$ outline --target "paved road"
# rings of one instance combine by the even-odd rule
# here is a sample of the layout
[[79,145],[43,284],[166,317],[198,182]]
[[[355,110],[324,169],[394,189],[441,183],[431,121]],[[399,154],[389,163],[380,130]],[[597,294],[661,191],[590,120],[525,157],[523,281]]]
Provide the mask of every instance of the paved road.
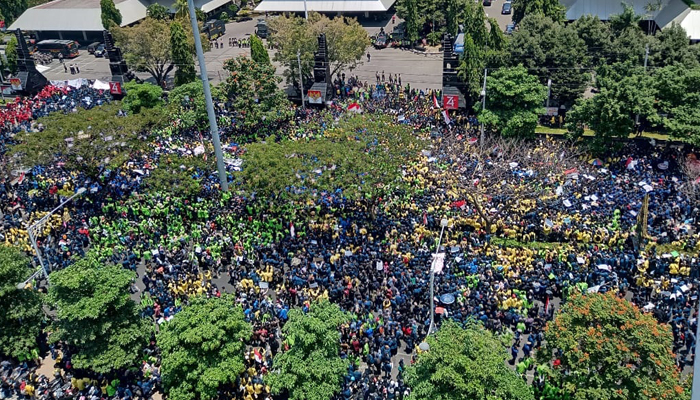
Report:
[[[364,62],[353,71],[344,71],[348,74],[357,74],[362,80],[375,81],[375,73],[385,71],[387,78],[389,73],[401,74],[402,83],[410,83],[412,87],[425,88],[441,88],[441,56],[418,54],[408,51],[390,48],[378,50],[370,48],[371,61],[367,62],[366,57],[362,57]],[[225,47],[218,49],[214,48],[205,54],[209,80],[216,84],[225,78],[223,67],[224,62],[228,59],[240,55],[250,55],[250,49],[234,47],[228,47],[228,38],[242,38],[254,33],[256,21],[249,21],[241,23],[227,23],[227,32],[222,38]],[[74,60],[67,60],[67,64],[77,64],[80,69],[80,74],[74,75],[64,71],[64,66],[56,61],[46,66],[48,70],[43,73],[50,80],[66,80],[78,78],[97,79],[108,81],[112,77],[109,69],[108,60],[90,55],[85,51],[81,51],[81,55]],[[381,23],[374,23],[366,27],[369,33],[374,34],[382,25],[392,25],[388,20]],[[138,73],[139,77],[146,80],[150,79],[150,75],[146,73]],[[283,69],[277,64],[277,75],[282,76]]]

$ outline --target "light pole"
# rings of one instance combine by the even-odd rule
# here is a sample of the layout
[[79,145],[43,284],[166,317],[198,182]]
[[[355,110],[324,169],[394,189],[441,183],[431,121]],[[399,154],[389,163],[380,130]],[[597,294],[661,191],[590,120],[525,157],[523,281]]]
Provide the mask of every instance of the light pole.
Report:
[[47,222],[51,215],[60,209],[65,205],[76,197],[83,194],[86,190],[86,188],[79,188],[77,192],[64,201],[51,211],[28,228],[27,231],[30,241],[36,253],[40,263],[42,270],[47,282],[47,286],[50,283],[48,270],[41,254],[37,245],[35,236],[34,231],[40,227]]
[[692,383],[691,396],[692,400],[700,400],[700,357],[698,357],[698,341],[700,337],[700,302],[698,308],[698,313],[696,317],[696,337],[694,357],[693,372],[693,378]]
[[187,0],[188,6],[195,44],[195,48],[199,62],[200,72],[204,92],[211,135],[217,161],[217,167],[222,191],[228,191],[228,181],[223,159],[223,154],[220,141],[218,125],[216,120],[208,77],[201,41],[193,0]]
[[433,333],[434,327],[434,313],[435,309],[434,304],[434,287],[435,265],[438,253],[445,228],[448,224],[448,220],[444,218],[441,221],[441,230],[438,242],[432,259],[430,273],[430,325],[428,333],[429,334]]

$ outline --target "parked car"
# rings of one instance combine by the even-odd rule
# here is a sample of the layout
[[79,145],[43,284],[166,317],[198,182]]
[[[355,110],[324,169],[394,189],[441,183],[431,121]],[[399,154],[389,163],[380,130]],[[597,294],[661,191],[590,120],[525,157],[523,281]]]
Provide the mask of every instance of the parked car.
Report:
[[483,0],[483,6],[491,6],[491,2],[492,4],[491,0]]
[[502,14],[507,15],[511,14],[512,10],[512,4],[511,2],[507,2],[503,4],[502,9]]
[[95,57],[105,57],[106,55],[106,49],[104,44],[100,44],[95,50],[93,54],[94,54]]
[[515,28],[515,24],[513,23],[511,23],[507,25],[505,30],[505,34],[509,34],[508,35],[512,34]]
[[88,53],[90,54],[94,54],[96,49],[101,45],[103,45],[99,42],[94,42],[87,46]]

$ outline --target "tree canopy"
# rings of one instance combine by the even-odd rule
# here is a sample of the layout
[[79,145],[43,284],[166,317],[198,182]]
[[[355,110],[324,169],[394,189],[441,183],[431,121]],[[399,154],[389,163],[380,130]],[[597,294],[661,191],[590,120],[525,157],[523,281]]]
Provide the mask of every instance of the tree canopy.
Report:
[[690,396],[681,385],[680,376],[673,353],[673,336],[669,326],[658,323],[652,314],[643,313],[634,305],[610,292],[606,294],[575,294],[569,298],[553,321],[548,324],[545,332],[546,346],[537,356],[548,361],[554,350],[560,365],[550,371],[553,382],[576,399],[686,399]]
[[147,16],[159,20],[164,20],[168,18],[169,14],[169,9],[166,7],[158,3],[152,3],[147,8]]
[[264,120],[274,120],[285,118],[288,102],[285,94],[278,86],[281,78],[275,75],[274,68],[271,64],[256,63],[243,55],[236,58],[227,60],[224,64],[224,69],[228,71],[229,75],[220,87],[224,95],[230,99],[233,104],[233,109],[236,110],[244,125],[253,126]]
[[263,44],[262,40],[256,34],[251,37],[251,42],[250,46],[251,50],[251,56],[252,60],[258,63],[270,64],[270,60],[269,55]]
[[11,151],[19,156],[12,160],[23,166],[33,166],[56,162],[56,158],[65,162],[69,167],[82,170],[88,174],[96,175],[102,166],[120,166],[129,158],[130,154],[146,146],[146,139],[154,128],[159,127],[164,121],[162,108],[143,109],[140,113],[126,117],[118,116],[119,104],[113,103],[87,110],[83,109],[66,114],[60,113],[53,113],[38,119],[38,123],[45,128],[40,132],[21,132],[15,136],[16,144],[11,147]]
[[169,398],[176,400],[212,399],[217,397],[217,391],[221,386],[234,384],[239,375],[245,370],[243,355],[245,348],[245,341],[249,340],[252,334],[252,326],[247,323],[241,306],[236,303],[235,296],[226,294],[219,298],[195,297],[170,321],[162,325],[157,339],[162,355],[162,374],[165,391]]
[[[138,71],[147,72],[154,78],[157,84],[161,87],[175,67],[176,62],[173,57],[173,45],[171,41],[171,31],[168,21],[157,19],[153,17],[148,17],[133,26],[113,29],[114,38],[124,53],[125,58],[128,64]],[[178,50],[174,56],[185,53],[194,54],[194,40],[189,20],[176,19],[185,32],[187,43],[177,42]],[[211,46],[205,35],[201,35],[204,51],[208,50]]]
[[547,88],[538,82],[538,78],[532,75],[522,66],[498,69],[487,77],[486,104],[486,109],[479,113],[479,120],[492,131],[496,131],[505,136],[512,136],[525,137],[534,135],[539,115],[543,113],[543,103],[547,94]]
[[520,64],[527,68],[530,74],[538,76],[541,84],[546,85],[549,79],[552,79],[551,92],[552,99],[568,107],[578,98],[582,95],[589,81],[586,41],[579,37],[574,27],[561,24],[539,14],[529,15],[523,19],[518,30],[512,34],[509,46],[511,65],[515,66]]
[[300,140],[278,143],[272,140],[247,145],[242,170],[234,176],[242,188],[267,194],[282,193],[289,195],[298,192],[304,195],[311,195],[313,190],[333,192],[342,188],[346,197],[355,198],[370,194],[375,195],[403,184],[401,177],[402,165],[415,156],[419,149],[411,127],[396,124],[388,117],[372,115],[360,115],[343,118],[321,137],[310,140]]
[[0,354],[13,357],[21,357],[38,348],[36,340],[41,331],[41,325],[43,317],[42,306],[42,295],[33,288],[18,289],[17,285],[30,277],[32,273],[28,258],[16,248],[3,245],[0,245],[0,307],[2,311],[0,315]]
[[298,79],[297,52],[299,52],[302,64],[302,72],[306,80],[311,77],[315,52],[318,50],[318,37],[321,33],[325,34],[328,50],[328,55],[332,76],[337,73],[355,68],[361,61],[370,43],[367,32],[354,18],[338,17],[331,19],[318,13],[310,12],[308,22],[297,16],[280,16],[269,21],[271,34],[268,39],[275,43],[277,50],[273,59],[285,66],[288,80]]
[[646,75],[641,67],[633,67],[627,64],[616,64],[612,66],[603,66],[598,69],[596,84],[599,93],[591,98],[579,100],[567,114],[568,128],[572,136],[577,138],[582,136],[586,126],[595,132],[595,136],[589,145],[597,152],[604,152],[613,145],[616,138],[627,138],[629,134],[635,131],[635,119],[637,114],[644,116],[651,116],[654,112],[654,85],[650,76]]
[[106,373],[131,366],[137,361],[149,337],[151,330],[148,322],[139,316],[136,304],[131,300],[129,290],[135,274],[116,265],[105,265],[95,252],[91,252],[65,269],[53,272],[50,276],[51,282],[48,297],[49,303],[56,308],[56,319],[50,340],[54,342],[63,341],[76,350],[72,360],[75,367],[90,369],[99,373]]
[[565,17],[566,8],[557,0],[512,0],[512,19],[514,23],[518,24],[526,17],[532,15],[536,15],[548,17],[555,21],[562,23],[565,22],[566,15]]
[[454,322],[448,321],[442,325],[436,334],[428,336],[426,340],[431,349],[420,354],[415,365],[408,367],[406,371],[406,382],[412,390],[408,400],[452,400],[475,399],[523,400],[534,399],[532,390],[525,381],[506,365],[508,343],[502,338],[474,323],[469,323],[463,328]]
[[160,106],[162,103],[162,99],[163,91],[161,87],[146,82],[140,84],[132,81],[125,84],[124,87],[126,94],[123,100],[124,108],[131,113],[140,113],[142,109],[148,109]]
[[173,63],[177,66],[174,78],[175,87],[192,82],[196,79],[195,65],[193,56],[194,52],[190,48],[185,30],[179,21],[173,21],[170,25],[170,44]]
[[300,309],[289,310],[289,319],[282,329],[284,338],[289,350],[277,354],[273,361],[273,370],[265,379],[274,394],[287,393],[290,400],[328,400],[339,391],[342,380],[347,368],[347,360],[339,358],[340,342],[339,326],[348,321],[349,317],[336,305],[325,300],[310,304],[309,310],[306,314]]
[[101,16],[102,25],[106,29],[110,29],[114,26],[120,26],[122,21],[122,17],[121,12],[117,9],[115,5],[114,0],[100,0]]
[[[170,113],[177,117],[179,124],[186,128],[196,126],[202,129],[207,128],[209,124],[204,95],[203,84],[201,80],[198,79],[192,82],[175,87],[169,94],[168,99],[169,102],[167,107]],[[218,86],[212,85],[210,87],[212,98],[215,103],[219,102],[225,99],[224,95]]]

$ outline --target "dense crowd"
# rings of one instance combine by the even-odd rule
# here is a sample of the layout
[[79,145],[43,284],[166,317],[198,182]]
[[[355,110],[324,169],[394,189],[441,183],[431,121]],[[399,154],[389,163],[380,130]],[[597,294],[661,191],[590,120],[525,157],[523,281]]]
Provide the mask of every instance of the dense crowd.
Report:
[[[139,274],[133,289],[140,293],[142,315],[159,324],[171,319],[192,295],[219,296],[223,291],[235,294],[255,332],[246,359],[246,370],[234,388],[223,389],[223,397],[246,399],[271,399],[264,377],[270,370],[272,357],[286,345],[280,331],[292,307],[311,308],[313,299],[326,298],[351,314],[351,321],[340,327],[341,356],[351,361],[338,399],[403,399],[411,391],[403,382],[403,369],[412,361],[429,328],[428,273],[443,217],[449,220],[442,243],[446,254],[444,272],[436,276],[436,292],[440,297],[437,319],[480,320],[492,331],[514,331],[511,362],[523,376],[531,369],[532,355],[543,341],[543,327],[553,317],[555,306],[573,290],[617,292],[672,325],[679,367],[691,361],[695,340],[697,297],[691,289],[699,283],[698,234],[700,208],[684,197],[679,188],[686,182],[678,167],[688,149],[636,143],[594,165],[582,158],[575,172],[562,171],[556,176],[525,177],[514,173],[507,184],[518,185],[522,179],[538,179],[559,194],[522,203],[488,225],[463,198],[432,186],[431,158],[426,156],[405,167],[405,177],[423,183],[424,191],[396,192],[380,199],[347,200],[340,189],[298,199],[283,194],[269,198],[218,191],[216,171],[192,171],[202,179],[202,192],[194,197],[143,191],[143,182],[165,154],[193,155],[199,143],[200,132],[169,127],[166,135],[158,135],[149,153],[137,155],[117,170],[104,170],[98,178],[65,169],[61,163],[33,167],[20,181],[7,176],[0,186],[0,210],[3,216],[2,240],[30,252],[25,227],[81,187],[88,189],[49,221],[38,244],[52,271],[63,268],[90,249]],[[433,93],[399,85],[399,81],[368,83],[344,75],[335,83],[339,102],[324,110],[296,110],[292,122],[259,128],[289,140],[309,140],[323,135],[326,125],[347,113],[347,102],[359,102],[364,112],[395,115],[397,124],[408,124],[426,141],[448,136],[466,141],[475,135],[476,120],[468,116],[456,116],[447,124],[433,101]],[[2,399],[13,394],[30,397],[44,391],[47,397],[147,398],[160,386],[158,347],[152,340],[141,368],[115,376],[96,375],[70,368],[71,348],[50,348],[56,363],[56,377],[38,377],[32,366],[36,357],[2,364]],[[49,112],[66,112],[110,101],[104,94],[89,88],[66,90],[48,88],[34,99],[19,100],[1,111],[3,152],[19,129],[41,129],[32,121]],[[654,245],[641,250],[632,229],[648,193],[648,232],[659,244],[679,251],[657,251]],[[221,129],[225,144],[240,141],[231,125]],[[545,242],[548,246],[507,246],[505,239],[526,243]],[[231,144],[226,150],[234,157],[245,151],[245,145]],[[235,122],[235,114],[222,110],[222,118]]]

